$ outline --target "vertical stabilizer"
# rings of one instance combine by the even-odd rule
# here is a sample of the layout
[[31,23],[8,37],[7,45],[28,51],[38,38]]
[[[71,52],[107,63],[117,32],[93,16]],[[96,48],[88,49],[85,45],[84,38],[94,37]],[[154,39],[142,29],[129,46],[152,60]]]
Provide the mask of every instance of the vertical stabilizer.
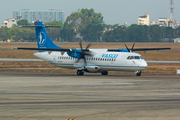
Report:
[[45,24],[40,21],[35,21],[37,22],[34,22],[36,34],[38,48],[55,48],[64,49],[54,44],[53,42],[47,34],[47,33],[44,25]]

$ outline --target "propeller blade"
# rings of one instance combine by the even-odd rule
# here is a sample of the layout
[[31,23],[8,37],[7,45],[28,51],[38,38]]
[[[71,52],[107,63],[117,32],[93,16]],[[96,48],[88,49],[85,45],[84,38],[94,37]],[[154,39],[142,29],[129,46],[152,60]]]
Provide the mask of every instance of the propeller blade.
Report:
[[80,58],[76,61],[74,62],[77,63],[78,63],[80,59]]
[[135,44],[135,41],[132,47],[132,52]]
[[86,48],[87,49],[93,44],[89,43]]
[[89,53],[85,53],[90,50],[87,49],[91,46],[91,43],[89,43],[86,47],[86,49],[83,49],[82,46],[82,40],[80,40],[79,43],[81,50],[80,54],[79,52],[80,56],[77,61],[74,62],[78,63],[82,58],[84,61],[84,66],[88,65],[87,64],[86,57],[85,58],[86,54],[88,56],[93,56]]
[[86,58],[84,56],[84,64],[86,67],[87,63]]
[[82,40],[81,41],[80,39],[79,44],[82,51]]
[[129,53],[130,51],[126,44],[124,42],[124,46],[125,45],[127,50],[128,50]]

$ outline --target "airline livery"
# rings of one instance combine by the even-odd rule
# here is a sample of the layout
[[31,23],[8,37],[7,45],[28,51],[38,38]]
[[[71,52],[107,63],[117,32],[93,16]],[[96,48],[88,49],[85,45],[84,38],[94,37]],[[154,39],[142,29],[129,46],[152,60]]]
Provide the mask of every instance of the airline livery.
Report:
[[134,49],[135,42],[130,50],[125,43],[126,49],[90,49],[88,48],[92,45],[90,44],[89,43],[85,49],[82,48],[82,41],[80,41],[80,49],[66,49],[58,46],[54,44],[48,35],[47,35],[45,27],[53,27],[51,26],[46,26],[40,21],[36,21],[33,26],[23,26],[26,27],[35,27],[37,42],[38,48],[15,48],[13,49],[30,50],[38,50],[39,52],[34,53],[35,56],[52,64],[63,68],[74,69],[77,71],[77,75],[84,75],[84,72],[95,73],[100,73],[103,75],[108,75],[108,71],[133,71],[135,72],[137,76],[141,76],[141,71],[147,68],[147,64],[140,54],[132,52],[135,51],[143,51],[154,50],[158,50],[171,49],[169,48],[146,48]]

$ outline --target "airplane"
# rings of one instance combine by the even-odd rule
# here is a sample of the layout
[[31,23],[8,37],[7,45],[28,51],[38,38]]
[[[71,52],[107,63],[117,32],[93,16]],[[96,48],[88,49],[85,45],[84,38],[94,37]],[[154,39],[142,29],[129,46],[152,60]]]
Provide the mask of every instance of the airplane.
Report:
[[33,54],[37,57],[54,65],[61,67],[61,68],[74,69],[77,71],[77,75],[80,76],[84,75],[84,72],[95,73],[101,73],[101,75],[108,75],[108,71],[132,71],[136,73],[136,76],[141,76],[141,71],[147,68],[147,63],[140,54],[133,52],[134,51],[142,51],[157,50],[161,50],[172,49],[170,48],[140,48],[136,49],[134,48],[135,42],[130,50],[125,43],[125,45],[126,49],[89,49],[90,45],[92,44],[88,44],[85,49],[82,46],[82,41],[79,42],[80,48],[81,49],[71,48],[73,49],[68,49],[60,47],[54,44],[53,42],[48,35],[45,28],[50,27],[54,27],[52,26],[45,26],[43,22],[39,21],[35,21],[33,26],[21,26],[24,27],[35,27],[37,42],[38,48],[25,48],[17,47],[12,49],[27,50],[35,50],[39,51]]

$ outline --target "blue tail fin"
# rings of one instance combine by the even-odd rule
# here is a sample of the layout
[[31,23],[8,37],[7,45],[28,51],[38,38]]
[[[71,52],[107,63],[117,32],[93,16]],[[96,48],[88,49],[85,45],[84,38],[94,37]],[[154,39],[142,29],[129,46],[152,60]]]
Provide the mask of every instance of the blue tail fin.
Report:
[[47,34],[45,27],[43,23],[39,21],[35,21],[37,22],[34,22],[34,25],[37,27],[35,27],[37,42],[38,48],[53,48],[64,49],[54,44],[53,42]]

